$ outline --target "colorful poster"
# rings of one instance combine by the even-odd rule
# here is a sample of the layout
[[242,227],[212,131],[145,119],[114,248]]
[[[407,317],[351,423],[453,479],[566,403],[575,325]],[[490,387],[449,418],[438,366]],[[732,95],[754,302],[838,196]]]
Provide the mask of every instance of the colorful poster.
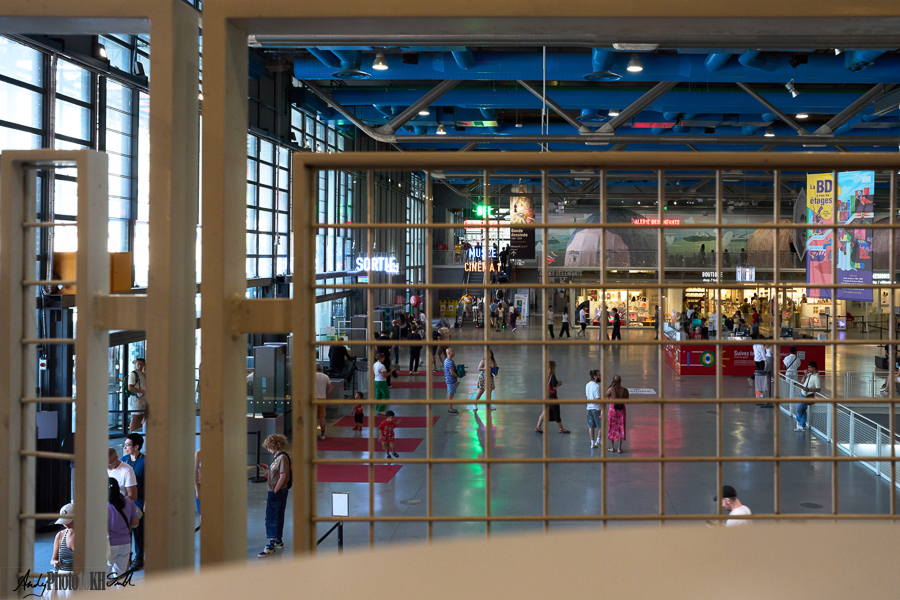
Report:
[[[831,290],[818,288],[813,286],[832,284],[832,263],[833,231],[813,228],[809,230],[806,247],[806,283],[811,286],[807,291],[807,297],[831,299]],[[808,174],[807,179],[806,199],[807,203],[807,223],[815,225],[831,224],[833,217],[833,176],[829,173],[824,174]]]
[[[841,229],[837,231],[837,284],[873,284],[873,229]],[[838,172],[838,224],[867,225],[874,221],[874,171]],[[873,302],[873,289],[838,289],[837,298],[843,300]]]
[[[515,228],[515,224],[527,224],[535,222],[534,202],[531,196],[511,196],[510,204],[510,258],[520,260],[531,260],[536,258],[535,251],[535,229],[531,228],[527,229]],[[518,193],[523,194],[527,193],[527,188],[524,184],[513,185],[512,194]]]

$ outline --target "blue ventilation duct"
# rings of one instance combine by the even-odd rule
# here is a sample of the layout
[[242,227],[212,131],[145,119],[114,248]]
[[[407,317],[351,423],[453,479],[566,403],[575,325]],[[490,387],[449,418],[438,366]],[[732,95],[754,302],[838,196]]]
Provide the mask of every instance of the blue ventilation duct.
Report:
[[854,50],[845,52],[844,65],[845,69],[855,72],[874,65],[875,59],[885,53],[885,50]]
[[451,53],[460,69],[468,69],[476,64],[474,55],[470,49],[466,48],[462,50],[453,50]]
[[593,81],[603,81],[608,82],[622,80],[622,75],[612,72],[613,59],[615,54],[613,51],[594,48],[592,52],[591,60],[593,71],[582,76],[584,80]]
[[681,113],[673,112],[664,112],[663,115],[666,121],[672,121],[677,122],[681,120]]
[[[370,79],[372,75],[360,69],[361,59],[361,53],[355,50],[337,49],[331,49],[330,52],[334,54],[340,61],[340,70],[332,73],[332,77],[339,79],[357,80]],[[317,48],[321,51],[324,48]]]
[[709,54],[705,60],[705,66],[708,71],[713,72],[719,71],[720,69],[724,67],[733,54],[729,53],[719,52],[714,52]]
[[581,113],[579,117],[576,117],[576,120],[582,123],[601,123],[607,121],[609,117],[603,114],[598,110],[594,109],[581,109]]
[[767,53],[763,53],[759,50],[747,50],[741,54],[738,60],[743,65],[750,68],[767,72],[774,72],[778,67],[778,60],[776,56]]
[[324,50],[314,47],[307,47],[306,49],[326,66],[333,69],[340,68],[341,62],[330,50]]

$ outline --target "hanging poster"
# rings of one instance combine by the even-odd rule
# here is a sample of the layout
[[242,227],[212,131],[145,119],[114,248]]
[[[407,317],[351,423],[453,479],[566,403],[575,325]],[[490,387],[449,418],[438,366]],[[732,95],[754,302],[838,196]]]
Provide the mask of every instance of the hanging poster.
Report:
[[[531,260],[536,258],[535,251],[535,229],[516,228],[516,224],[529,224],[535,222],[534,202],[530,196],[512,196],[510,200],[510,222],[511,226],[510,233],[510,258],[520,260]],[[512,187],[512,193],[526,194],[528,190],[527,186],[519,184]]]
[[[806,247],[806,283],[812,287],[807,289],[807,297],[812,298],[831,298],[831,290],[821,289],[813,286],[832,284],[832,264],[833,230],[809,229]],[[829,173],[824,174],[808,174],[806,195],[807,205],[807,223],[816,225],[831,224],[833,217],[833,176]]]
[[[873,230],[862,228],[857,229],[841,229],[837,231],[837,284],[873,284]],[[874,171],[838,172],[838,223],[858,226],[871,224],[874,220]],[[873,301],[873,289],[839,289],[837,295],[837,299],[869,302]]]

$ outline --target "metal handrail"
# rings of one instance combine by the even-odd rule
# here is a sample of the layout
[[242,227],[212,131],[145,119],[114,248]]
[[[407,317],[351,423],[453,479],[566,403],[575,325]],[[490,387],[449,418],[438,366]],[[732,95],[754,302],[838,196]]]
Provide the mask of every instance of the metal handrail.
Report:
[[[878,460],[882,455],[882,447],[891,443],[890,430],[841,403],[835,403],[836,410],[834,414],[825,406],[825,429],[813,424],[813,406],[809,406],[809,431],[827,443],[833,443],[835,436],[840,437],[836,432],[841,423],[833,423],[834,417],[841,421],[841,416],[846,417],[848,436],[846,443],[839,440],[834,445],[840,452],[852,457],[866,457],[871,455],[859,453],[857,449],[858,445],[855,440],[859,427],[864,427],[871,430],[870,438],[875,440],[875,454],[872,461],[859,461],[860,464],[875,472],[875,474],[890,481],[891,477],[890,469],[900,469],[897,464]],[[779,374],[779,384],[786,384],[787,394],[778,394],[786,399],[803,398],[803,393],[799,390],[800,382],[790,378],[783,374]],[[795,413],[796,402],[779,403],[781,411],[792,417]],[[833,399],[820,392],[814,395],[814,399],[827,401]],[[900,434],[895,434],[893,442],[895,448],[900,446]],[[900,480],[896,480],[896,487],[900,488]],[[894,414],[889,414],[890,419],[896,418]],[[887,456],[891,456],[889,448]],[[854,372],[845,372],[849,375]]]

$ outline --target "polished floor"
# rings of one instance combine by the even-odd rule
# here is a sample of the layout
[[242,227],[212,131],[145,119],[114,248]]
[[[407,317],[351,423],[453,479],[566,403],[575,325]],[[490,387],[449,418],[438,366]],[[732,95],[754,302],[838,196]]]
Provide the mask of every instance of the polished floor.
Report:
[[[475,369],[484,351],[479,347],[458,347],[456,360],[471,369],[456,395],[460,415],[447,415],[445,402],[435,406],[434,414],[440,418],[433,429],[435,458],[482,457],[489,442],[493,457],[542,457],[543,437],[534,431],[541,408],[523,405],[501,405],[491,415],[491,434],[486,435],[487,412],[464,406],[476,389]],[[665,480],[664,507],[667,514],[713,514],[716,510],[716,465],[691,462],[665,465],[652,463],[608,465],[606,479],[607,508],[610,515],[654,515],[659,513],[661,471]],[[649,388],[658,393],[658,372],[663,369],[667,397],[714,398],[714,377],[680,377],[658,361],[654,348],[630,345],[628,341],[652,339],[652,330],[623,330],[623,342],[607,350],[607,373],[620,375],[626,388]],[[724,456],[772,456],[774,443],[774,410],[757,407],[746,378],[724,378],[724,393],[730,397],[747,397],[747,403],[723,406],[722,452]],[[441,464],[433,466],[433,514],[450,517],[485,515],[486,468],[482,464]],[[602,468],[599,463],[549,465],[549,512],[553,515],[600,515],[603,485]],[[539,464],[493,464],[490,475],[492,515],[543,515],[543,466]],[[707,456],[716,454],[716,404],[673,404],[664,407],[666,456]],[[779,508],[782,513],[825,514],[832,512],[832,466],[824,463],[781,463]],[[374,484],[374,508],[376,516],[423,516],[427,514],[427,466],[405,464],[389,483]],[[539,347],[495,347],[495,355],[500,368],[494,397],[508,399],[540,396],[544,385]],[[840,463],[837,470],[838,513],[889,513],[891,484],[860,465]],[[736,488],[742,501],[758,514],[775,512],[775,467],[769,462],[724,462],[722,480]],[[600,350],[556,341],[549,348],[549,359],[557,361],[560,398],[583,400],[589,371],[600,367]],[[551,457],[591,457],[601,452],[590,448],[584,403],[562,405],[562,422],[572,433],[559,434],[555,423],[545,424]],[[659,456],[659,405],[629,405],[624,458]],[[369,488],[368,483],[319,483],[317,487],[318,516],[331,517],[331,492],[349,492],[351,516],[368,516]],[[248,483],[248,559],[263,562],[255,556],[265,543],[265,484]],[[791,421],[782,414],[778,433],[782,455],[827,456],[831,447],[806,433],[794,433]],[[425,540],[429,531],[425,522],[376,523],[375,546]],[[872,347],[842,347],[837,355],[837,371],[874,371],[875,339]],[[435,522],[432,533],[436,539],[465,535],[486,535],[484,522]],[[370,528],[364,523],[348,523],[343,530],[345,547],[368,545]],[[491,534],[541,529],[542,522],[494,522]],[[52,534],[38,535],[36,566],[47,565],[52,544]],[[534,326],[497,334],[503,339],[540,339],[540,328]],[[392,399],[425,398],[425,389],[393,389]],[[424,406],[394,406],[399,418],[425,415]],[[551,522],[550,530],[567,527],[600,528],[599,522]],[[366,458],[367,452],[318,452],[323,458]],[[326,429],[329,437],[354,437],[353,429],[333,427],[334,418]],[[425,438],[425,429],[397,428],[396,437]],[[481,332],[470,328],[453,331],[453,339],[474,339]],[[335,533],[321,543],[319,552],[335,552],[338,546]],[[391,463],[402,464],[404,458],[427,456],[424,440],[416,450]],[[290,552],[292,515],[289,507],[286,522],[286,552]],[[610,523],[610,527],[656,526],[632,521]],[[319,523],[320,536],[329,529],[330,523]],[[825,370],[831,370],[830,353],[826,353]],[[152,442],[146,450],[152,460]],[[703,525],[703,519],[685,526]],[[408,367],[405,354],[400,368]],[[435,398],[445,392],[436,388]]]

